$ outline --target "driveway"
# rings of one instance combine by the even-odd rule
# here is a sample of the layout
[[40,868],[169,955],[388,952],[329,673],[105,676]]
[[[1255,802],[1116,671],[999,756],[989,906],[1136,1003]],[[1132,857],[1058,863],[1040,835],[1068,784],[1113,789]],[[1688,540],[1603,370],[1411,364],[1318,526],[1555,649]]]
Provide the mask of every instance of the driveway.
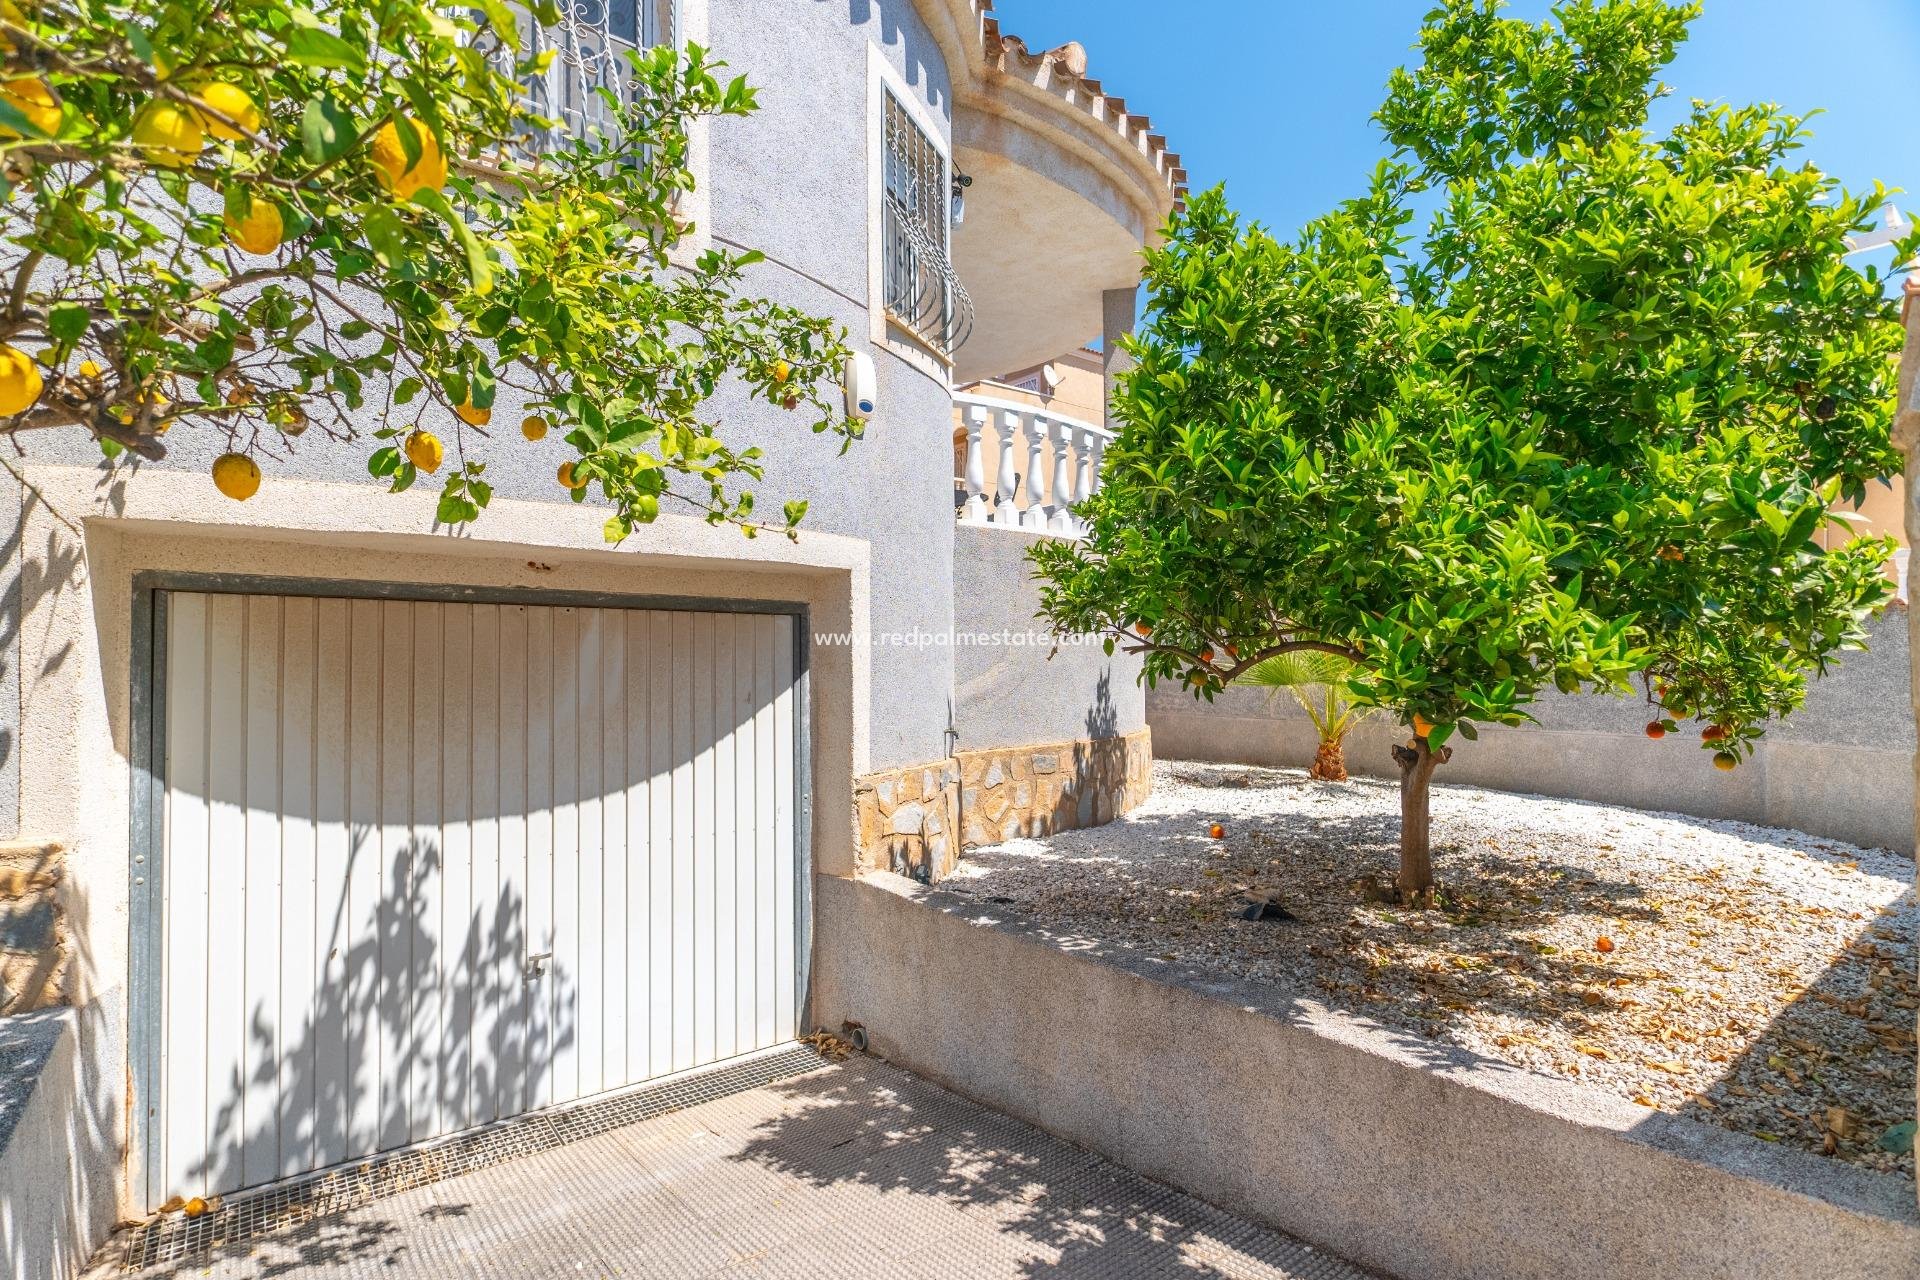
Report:
[[1189,1197],[881,1062],[857,1057],[412,1189],[336,1214],[317,1216],[240,1241],[199,1248],[154,1269],[123,1271],[124,1241],[112,1241],[89,1273],[94,1277],[501,1277],[835,1277],[1227,1277],[1272,1280],[1365,1280],[1367,1272]]

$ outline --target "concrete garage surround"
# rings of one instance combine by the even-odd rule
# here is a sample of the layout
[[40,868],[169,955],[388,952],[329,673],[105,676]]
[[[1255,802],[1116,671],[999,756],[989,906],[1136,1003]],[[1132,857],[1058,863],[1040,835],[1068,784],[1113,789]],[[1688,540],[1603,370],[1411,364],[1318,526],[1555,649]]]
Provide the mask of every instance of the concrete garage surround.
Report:
[[1209,1201],[1409,1280],[1646,1280],[1781,1280],[1920,1275],[1920,1213],[1905,1181],[1838,1165],[1373,1025],[1271,987],[1227,981],[1036,928],[981,900],[878,873],[853,880],[821,877],[815,899],[821,935],[862,941],[815,957],[815,1022],[861,1021],[876,1052],[931,1079]]

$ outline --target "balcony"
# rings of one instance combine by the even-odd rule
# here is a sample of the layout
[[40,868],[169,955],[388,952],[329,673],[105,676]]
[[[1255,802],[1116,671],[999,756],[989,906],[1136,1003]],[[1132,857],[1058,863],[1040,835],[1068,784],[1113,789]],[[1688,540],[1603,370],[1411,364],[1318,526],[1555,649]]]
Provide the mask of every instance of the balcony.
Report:
[[[1184,196],[1186,175],[1178,157],[1143,116],[1088,75],[1086,52],[1073,42],[1039,53],[1000,29],[989,0],[915,0],[953,78],[952,167],[964,186],[965,217],[953,227],[947,255],[972,307],[970,337],[946,346],[956,386],[1037,364],[1109,330],[1109,307],[1130,317],[1142,246],[1151,243]],[[911,291],[926,326],[946,334],[966,320],[932,281]]]
[[1112,435],[1106,429],[1029,402],[1014,389],[991,388],[989,392],[967,391],[955,393],[955,514],[961,524],[1014,528],[1026,532],[1072,538],[1082,536],[1083,524],[1071,509],[1098,490],[1100,459]]

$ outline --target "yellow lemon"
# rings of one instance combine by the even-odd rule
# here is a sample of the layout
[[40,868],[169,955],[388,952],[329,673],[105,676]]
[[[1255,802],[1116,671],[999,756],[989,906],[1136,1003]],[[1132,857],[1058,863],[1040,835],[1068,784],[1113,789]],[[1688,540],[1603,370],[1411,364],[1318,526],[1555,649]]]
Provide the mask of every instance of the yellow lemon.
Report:
[[408,168],[406,150],[397,122],[390,121],[377,130],[371,145],[371,160],[382,189],[404,201],[423,188],[438,189],[444,185],[447,175],[446,161],[435,138],[423,125],[412,121],[420,150],[418,160]]
[[549,429],[549,425],[543,417],[536,415],[531,415],[522,420],[521,429],[524,437],[530,441],[538,441],[544,438]]
[[405,453],[408,460],[420,471],[431,474],[440,468],[444,455],[444,446],[438,437],[429,432],[417,430],[408,436],[405,442]]
[[206,142],[199,113],[171,101],[160,100],[148,103],[134,123],[133,139],[150,162],[166,167],[182,168],[192,165]]
[[[27,27],[27,20],[24,14],[13,0],[0,0],[0,19],[17,28]],[[0,32],[0,51],[11,52],[15,47],[12,39],[3,32]]]
[[237,502],[247,500],[258,491],[261,481],[260,469],[253,459],[243,453],[229,452],[216,459],[211,472],[214,483],[221,493]]
[[469,401],[456,406],[455,411],[457,416],[464,422],[471,425],[484,427],[489,424],[491,417],[491,409],[476,407]]
[[772,373],[774,381],[784,383],[791,376],[791,367],[788,361],[782,359],[776,361],[773,366]]
[[196,91],[196,97],[199,102],[240,126],[236,129],[208,112],[199,113],[204,128],[215,137],[228,140],[238,140],[259,130],[262,116],[259,108],[245,90],[231,83],[213,82]]
[[249,212],[243,218],[235,219],[230,212],[223,219],[230,239],[245,252],[259,256],[273,255],[280,246],[284,230],[284,221],[278,206],[271,201],[249,196]]
[[33,404],[40,396],[43,386],[43,378],[36,363],[25,353],[11,346],[0,345],[0,416],[12,416],[21,412]]
[[558,482],[564,487],[571,489],[577,489],[584,488],[588,482],[589,477],[583,474],[576,474],[573,462],[564,462],[558,467],[557,474]]
[[[57,134],[62,122],[62,108],[45,80],[35,77],[20,77],[7,80],[0,88],[0,99],[17,111],[36,129],[49,136]],[[17,137],[22,136],[15,130],[0,124],[0,137]]]

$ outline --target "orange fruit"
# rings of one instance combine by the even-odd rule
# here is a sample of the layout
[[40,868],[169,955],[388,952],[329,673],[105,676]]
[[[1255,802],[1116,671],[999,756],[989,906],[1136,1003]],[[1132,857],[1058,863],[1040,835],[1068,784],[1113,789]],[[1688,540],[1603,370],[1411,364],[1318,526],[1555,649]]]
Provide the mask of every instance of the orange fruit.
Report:
[[447,163],[437,141],[429,130],[418,122],[409,120],[419,145],[419,158],[410,168],[407,163],[406,148],[397,122],[389,121],[376,132],[369,153],[377,180],[384,190],[398,199],[405,200],[421,189],[440,189],[447,180]]
[[1423,716],[1417,713],[1412,717],[1412,727],[1417,737],[1424,738],[1430,735],[1434,725]]
[[258,256],[270,256],[278,250],[284,233],[284,221],[278,206],[271,201],[249,195],[249,211],[245,217],[237,219],[228,214],[222,216],[230,239],[245,252]]
[[1615,945],[1610,936],[1602,935],[1597,938],[1595,945],[1596,950],[1603,953],[1610,953],[1615,950]]
[[[33,127],[50,136],[57,134],[62,122],[62,108],[46,81],[36,77],[20,77],[7,80],[0,87],[0,97],[23,116]],[[18,137],[17,132],[0,125],[0,137]]]
[[1151,633],[1151,627],[1146,621],[1138,621],[1133,624],[1133,629],[1137,635],[1143,638],[1147,638]]
[[545,419],[538,415],[531,415],[523,419],[521,426],[523,436],[530,441],[538,441],[544,438],[549,429],[549,425]]
[[135,120],[132,139],[149,162],[165,167],[184,168],[193,165],[205,144],[204,127],[198,113],[181,104],[166,100],[149,102]]
[[218,490],[224,495],[236,501],[246,501],[258,491],[261,481],[261,472],[255,461],[243,453],[229,452],[216,459],[211,468],[212,478]]
[[455,410],[456,414],[462,421],[475,426],[486,426],[490,422],[492,409],[476,407],[469,401],[456,406]]
[[240,125],[238,130],[205,111],[198,113],[206,131],[218,139],[239,140],[247,134],[259,133],[262,116],[259,108],[245,90],[231,83],[213,82],[195,91],[196,101]]
[[588,482],[589,477],[583,473],[576,473],[574,463],[570,461],[561,463],[557,470],[557,480],[564,487],[571,489],[577,489],[584,488]]
[[772,377],[775,382],[784,383],[791,375],[791,366],[785,359],[776,360],[772,368]]
[[43,389],[43,377],[33,359],[25,353],[9,345],[0,344],[0,417],[12,416],[23,411],[37,401]]
[[1726,729],[1719,725],[1711,725],[1702,729],[1700,736],[1703,742],[1719,741],[1726,736]]
[[1658,740],[1664,737],[1666,733],[1664,726],[1659,721],[1652,721],[1646,725],[1645,730],[1646,736],[1651,739]]
[[1714,754],[1713,763],[1715,768],[1723,772],[1729,772],[1735,769],[1739,763],[1739,757],[1731,751],[1721,751]]
[[1216,822],[1209,827],[1208,833],[1210,838],[1218,840],[1225,837],[1226,832],[1223,824]]
[[405,456],[419,471],[431,474],[439,469],[444,458],[444,445],[432,432],[417,430],[407,437],[404,447]]
[[1200,660],[1204,663],[1211,663],[1214,658],[1214,651],[1210,646],[1206,646],[1201,649],[1199,654]]

